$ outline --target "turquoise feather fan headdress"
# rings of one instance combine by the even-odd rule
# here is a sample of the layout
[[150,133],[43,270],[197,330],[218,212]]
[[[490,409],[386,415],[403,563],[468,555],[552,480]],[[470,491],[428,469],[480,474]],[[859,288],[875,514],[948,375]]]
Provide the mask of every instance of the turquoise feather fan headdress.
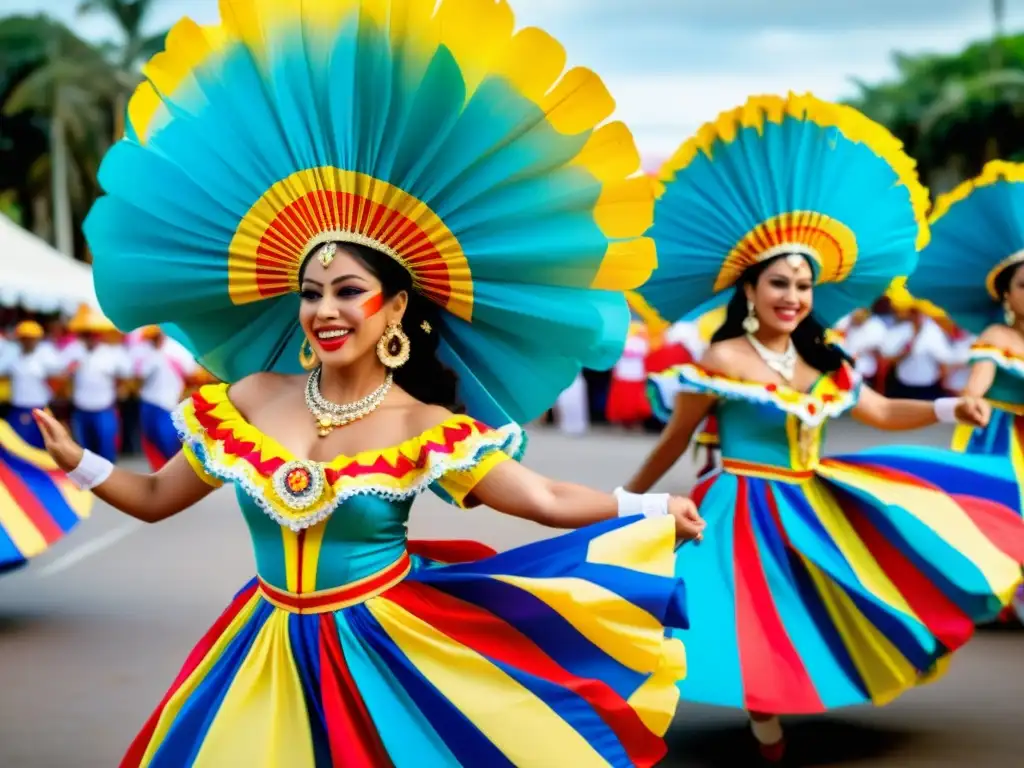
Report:
[[907,288],[915,297],[930,301],[943,309],[958,326],[977,335],[993,324],[1003,322],[1002,298],[996,288],[996,279],[1006,268],[1024,262],[1024,164],[1001,161],[988,162],[978,177],[965,182],[937,199],[931,216],[933,239],[922,253],[917,269],[908,281]]
[[439,355],[460,376],[462,400],[471,414],[492,423],[533,418],[546,410],[582,367],[609,368],[620,354],[630,315],[622,292],[643,283],[655,265],[654,244],[642,236],[652,220],[653,195],[648,178],[636,174],[640,159],[626,126],[606,121],[615,105],[596,74],[580,67],[566,71],[563,47],[539,28],[517,30],[505,0],[220,0],[221,23],[204,28],[185,18],[168,34],[167,49],[145,66],[146,81],[130,100],[128,134],[106,156],[99,175],[105,193],[85,223],[103,311],[122,329],[162,323],[185,342],[209,371],[230,382],[260,369],[299,373],[298,268],[312,247],[328,238],[367,244],[395,257],[410,271],[415,288],[442,308]]
[[913,163],[890,132],[851,108],[793,94],[787,97],[759,96],[705,125],[677,151],[661,170],[654,223],[649,233],[658,247],[658,268],[640,292],[667,320],[676,321],[732,289],[746,268],[781,253],[797,252],[809,258],[815,273],[814,315],[827,327],[846,314],[877,299],[896,276],[909,274],[916,262],[917,250],[927,242],[928,191],[919,183]]

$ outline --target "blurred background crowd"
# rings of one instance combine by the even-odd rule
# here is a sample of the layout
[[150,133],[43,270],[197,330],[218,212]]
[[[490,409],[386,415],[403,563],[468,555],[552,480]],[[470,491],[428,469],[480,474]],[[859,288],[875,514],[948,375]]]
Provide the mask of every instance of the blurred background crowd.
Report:
[[[135,415],[144,388],[138,352],[156,345],[181,373],[179,395],[205,377],[174,342],[154,342],[160,335],[122,337],[112,329],[74,329],[74,317],[99,310],[91,285],[88,250],[81,234],[82,219],[101,190],[96,171],[106,150],[123,131],[127,98],[141,76],[141,64],[162,47],[168,25],[186,12],[201,21],[215,11],[215,4],[190,0],[10,0],[0,16],[0,328],[0,406],[5,413],[26,397],[36,406],[43,393],[21,394],[10,380],[16,351],[35,344],[58,351],[47,402],[58,415],[69,415],[75,402],[108,401],[112,389],[119,404],[121,443],[126,452],[142,449]],[[1007,31],[1024,20],[1024,9],[1002,0],[944,2],[888,4],[887,27],[875,29],[873,40],[904,39],[910,48],[931,47],[939,52],[893,53],[881,76],[869,81],[840,72],[840,95],[821,67],[846,68],[842,44],[816,70],[800,67],[822,81],[805,83],[825,98],[843,98],[892,130],[918,162],[922,178],[936,195],[978,172],[988,159],[1024,159],[1024,35]],[[888,393],[929,398],[960,389],[965,381],[964,359],[971,341],[935,308],[920,303],[897,284],[874,305],[847,318],[834,332],[866,378]],[[631,428],[659,428],[643,394],[643,374],[666,364],[698,358],[718,323],[714,312],[668,329],[635,301],[635,327],[618,366],[611,372],[586,372],[566,392],[551,416],[569,433],[583,433],[591,424],[611,422]],[[541,22],[564,36],[572,52],[610,75],[609,84],[620,100],[620,113],[634,129],[651,177],[687,131],[677,123],[678,103],[640,104],[643,88],[621,87],[640,76],[647,36],[680,25],[691,37],[707,27],[707,39],[722,26],[712,5],[693,1],[685,14],[652,3],[642,31],[623,40],[634,66],[613,62],[599,32],[570,24],[579,14],[523,0],[516,4],[522,23]],[[785,3],[762,20],[756,6],[733,20],[732,40],[766,46],[779,35],[773,29],[807,30],[807,45],[813,42],[803,10]],[[738,97],[726,91],[730,62],[718,59],[720,73],[680,80],[681,95],[718,76],[723,87],[700,103],[688,99],[685,119],[698,124]],[[102,385],[75,370],[76,352],[87,338],[122,353],[124,362]],[[744,75],[744,94],[776,77],[797,89],[809,76],[779,69],[786,61],[766,55],[761,70]],[[863,32],[874,2],[863,4],[863,14],[839,10],[829,19],[851,39]],[[18,338],[18,325],[27,320],[40,324],[43,339]],[[598,1],[587,18],[599,21],[614,8]],[[914,17],[913,35],[901,36],[899,19]],[[104,393],[94,397],[83,390],[98,386]],[[827,37],[830,30],[815,29],[816,39]],[[807,48],[795,39],[792,51]]]

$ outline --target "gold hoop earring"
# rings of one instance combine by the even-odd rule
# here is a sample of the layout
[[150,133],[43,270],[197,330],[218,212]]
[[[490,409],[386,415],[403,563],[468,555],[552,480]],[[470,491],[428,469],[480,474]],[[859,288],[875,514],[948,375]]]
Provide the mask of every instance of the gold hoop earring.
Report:
[[304,338],[299,351],[299,362],[303,369],[307,371],[311,371],[319,365],[319,360],[316,354],[313,350],[308,338]]
[[377,355],[382,364],[391,369],[398,369],[408,361],[411,350],[410,340],[401,327],[400,323],[394,322],[389,324],[377,344],[376,349]]
[[754,303],[748,299],[747,304],[747,315],[742,323],[742,327],[745,332],[750,335],[756,334],[760,327],[760,324],[755,312]]
[[1004,320],[1006,325],[1013,327],[1016,323],[1016,315],[1010,306],[1009,301],[1005,301],[1003,306],[1004,312]]

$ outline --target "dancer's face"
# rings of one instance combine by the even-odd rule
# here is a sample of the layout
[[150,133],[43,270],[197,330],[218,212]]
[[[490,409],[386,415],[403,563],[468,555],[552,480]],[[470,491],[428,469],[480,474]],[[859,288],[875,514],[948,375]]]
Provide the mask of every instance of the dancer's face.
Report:
[[1006,299],[1011,309],[1017,317],[1024,317],[1024,268],[1024,264],[1016,268],[1009,281],[1006,295]]
[[339,245],[333,259],[326,268],[314,254],[306,267],[301,286],[300,324],[314,351],[325,367],[345,367],[367,355],[376,356],[376,345],[390,322],[400,322],[407,303],[408,296],[404,291],[386,300],[381,281],[343,246]]
[[748,301],[752,301],[756,315],[763,329],[777,334],[791,334],[810,312],[813,305],[813,273],[806,259],[791,259],[783,257],[772,261],[759,276],[755,284],[745,286]]

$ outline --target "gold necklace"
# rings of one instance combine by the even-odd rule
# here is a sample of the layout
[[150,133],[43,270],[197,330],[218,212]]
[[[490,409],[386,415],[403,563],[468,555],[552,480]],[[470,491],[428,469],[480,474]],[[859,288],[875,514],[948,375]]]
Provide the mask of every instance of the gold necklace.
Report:
[[393,374],[388,372],[382,385],[364,397],[352,403],[336,404],[324,398],[320,391],[320,380],[321,368],[319,365],[310,375],[307,381],[305,396],[306,406],[317,422],[319,437],[325,437],[335,429],[366,417],[378,408],[388,393],[393,381]]

